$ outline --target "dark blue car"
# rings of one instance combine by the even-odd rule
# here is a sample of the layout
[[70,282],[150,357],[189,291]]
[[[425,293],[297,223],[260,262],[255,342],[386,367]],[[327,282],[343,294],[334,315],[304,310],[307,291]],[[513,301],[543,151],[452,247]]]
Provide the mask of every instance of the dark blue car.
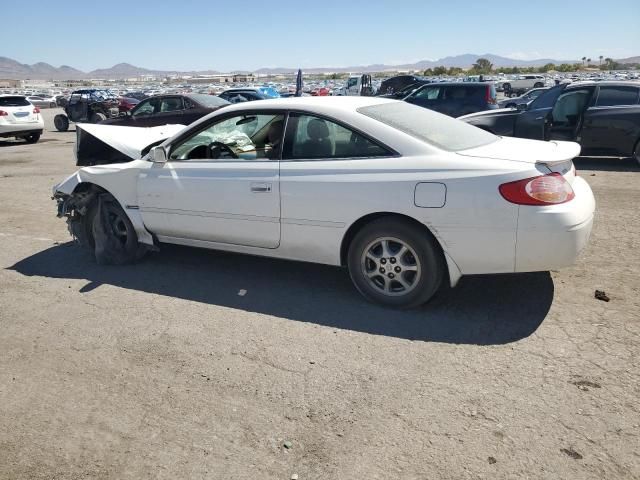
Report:
[[404,101],[454,117],[497,108],[497,94],[493,84],[484,82],[443,82],[427,84],[417,89],[404,98]]

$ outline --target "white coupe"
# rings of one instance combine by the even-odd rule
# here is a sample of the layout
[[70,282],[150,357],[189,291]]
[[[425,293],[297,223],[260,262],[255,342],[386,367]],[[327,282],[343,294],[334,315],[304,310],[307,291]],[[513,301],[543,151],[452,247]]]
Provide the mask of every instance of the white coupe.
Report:
[[163,242],[347,267],[356,288],[369,300],[396,307],[416,306],[429,300],[444,282],[454,286],[462,275],[516,272],[545,271],[571,265],[589,240],[596,204],[588,183],[577,175],[572,161],[581,148],[573,142],[547,142],[499,137],[435,112],[398,101],[367,97],[320,98],[304,97],[253,102],[227,106],[186,127],[139,159],[132,162],[84,167],[53,188],[60,216],[66,216],[73,237],[92,252],[99,263],[127,263]]

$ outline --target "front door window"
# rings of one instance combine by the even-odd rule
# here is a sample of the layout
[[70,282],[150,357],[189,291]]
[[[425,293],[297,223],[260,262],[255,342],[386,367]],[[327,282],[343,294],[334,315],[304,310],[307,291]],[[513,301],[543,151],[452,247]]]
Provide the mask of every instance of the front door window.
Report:
[[592,92],[588,89],[581,89],[579,90],[573,90],[564,93],[559,97],[552,110],[552,119],[554,125],[565,126],[576,126],[585,108]]
[[283,133],[284,119],[283,114],[246,114],[231,117],[208,126],[176,145],[170,153],[170,160],[253,160],[278,159],[280,154],[280,147]]

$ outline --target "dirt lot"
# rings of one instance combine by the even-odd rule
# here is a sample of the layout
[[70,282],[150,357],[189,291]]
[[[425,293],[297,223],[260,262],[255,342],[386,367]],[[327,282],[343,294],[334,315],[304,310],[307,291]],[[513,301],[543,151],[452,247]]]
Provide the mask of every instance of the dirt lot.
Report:
[[[291,479],[398,479],[603,479],[640,478],[640,171],[631,160],[579,159],[575,165],[597,194],[598,210],[592,241],[575,267],[559,272],[465,278],[458,287],[421,309],[402,313],[367,305],[351,287],[346,270],[170,246],[132,267],[99,267],[74,247],[50,197],[52,185],[75,170],[72,151],[75,134],[51,131],[52,111],[46,111],[48,130],[38,145],[0,140],[0,479],[148,478],[159,479]],[[611,302],[594,299],[594,289],[606,290]]]

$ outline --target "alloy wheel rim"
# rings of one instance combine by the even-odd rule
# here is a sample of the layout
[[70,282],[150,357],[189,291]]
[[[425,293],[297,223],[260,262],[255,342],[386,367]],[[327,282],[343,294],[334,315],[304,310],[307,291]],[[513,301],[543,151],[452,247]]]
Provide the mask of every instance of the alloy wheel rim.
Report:
[[127,229],[126,224],[123,218],[117,212],[109,211],[109,221],[113,235],[122,245],[126,244],[127,240]]
[[365,279],[373,289],[387,296],[401,296],[406,295],[415,289],[420,280],[422,273],[422,267],[415,251],[409,244],[397,238],[391,237],[383,237],[370,242],[364,250],[361,259],[361,268]]

